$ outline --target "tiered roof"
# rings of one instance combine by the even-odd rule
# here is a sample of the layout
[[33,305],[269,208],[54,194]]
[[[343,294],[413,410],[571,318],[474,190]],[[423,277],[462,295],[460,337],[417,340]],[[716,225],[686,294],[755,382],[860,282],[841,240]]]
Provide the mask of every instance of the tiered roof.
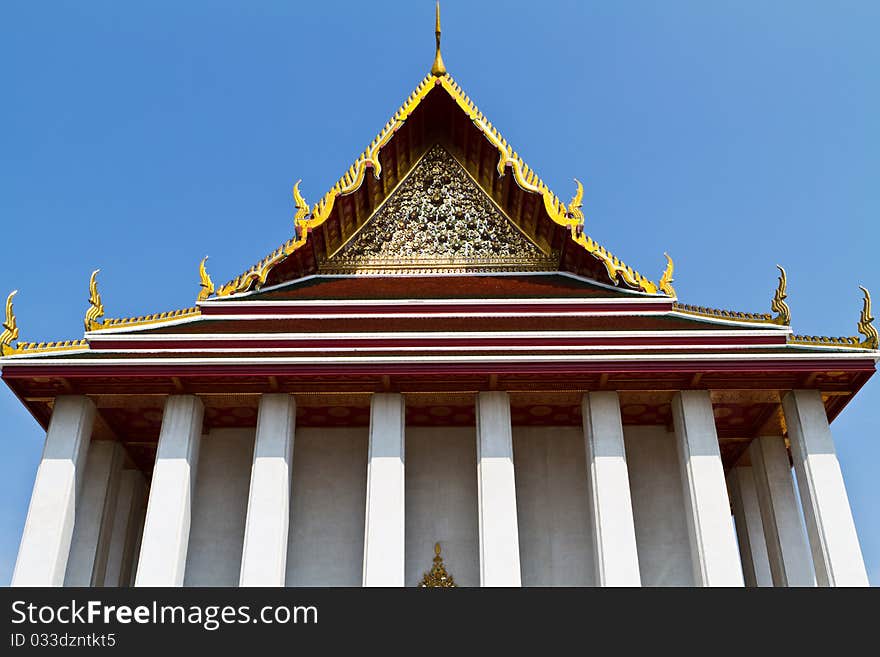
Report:
[[[217,315],[242,316],[267,304],[306,299],[399,299],[401,294],[414,298],[431,288],[430,298],[445,302],[456,297],[455,289],[467,289],[469,299],[492,297],[500,291],[518,299],[540,289],[551,296],[610,297],[636,315],[645,303],[662,305],[668,316],[702,324],[707,330],[740,332],[745,325],[776,336],[793,354],[806,347],[816,354],[848,352],[876,360],[878,344],[867,289],[858,328],[860,336],[836,338],[792,335],[783,270],[771,306],[772,313],[741,313],[678,303],[672,283],[673,261],[666,255],[666,267],[657,283],[639,273],[587,235],[582,208],[583,188],[577,180],[575,194],[567,205],[545,184],[447,72],[440,56],[438,17],[436,58],[431,70],[341,178],[312,206],[305,201],[297,182],[293,191],[296,210],[292,237],[239,276],[215,288],[202,259],[199,266],[200,282],[196,305],[184,309],[126,318],[105,318],[95,271],[89,283],[90,299],[83,339],[37,343],[21,341],[10,294],[0,348],[3,368],[32,359],[47,360],[105,358],[101,347],[111,335],[118,345],[126,333],[138,339],[155,331],[198,332],[239,329],[217,324]],[[479,232],[483,251],[463,249],[464,258],[441,249],[432,259],[404,258],[395,252],[384,253],[381,267],[367,257],[380,251],[385,241],[411,242],[414,238],[401,209],[422,218],[426,199],[398,199],[413,184],[432,186],[438,218],[423,224],[422,231],[468,242]],[[417,287],[400,281],[415,274],[423,278]],[[455,281],[440,280],[439,274],[454,274]],[[453,199],[446,182],[455,177]],[[438,170],[445,183],[437,183]]]

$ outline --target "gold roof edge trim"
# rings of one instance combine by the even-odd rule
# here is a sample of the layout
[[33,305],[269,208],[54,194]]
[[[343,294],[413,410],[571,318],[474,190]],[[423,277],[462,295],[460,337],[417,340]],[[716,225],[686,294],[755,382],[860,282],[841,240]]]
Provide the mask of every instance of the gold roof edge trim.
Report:
[[772,324],[773,316],[769,313],[755,313],[713,308],[676,302],[673,302],[673,310],[686,314],[695,316],[752,323]]
[[329,218],[337,198],[357,191],[363,183],[368,168],[372,168],[373,175],[377,180],[382,174],[380,151],[433,89],[438,86],[443,88],[460,108],[498,151],[499,155],[496,169],[501,177],[509,166],[517,184],[524,190],[541,196],[547,213],[552,221],[570,230],[572,240],[602,263],[612,281],[622,281],[628,286],[649,294],[661,294],[657,284],[627,265],[583,232],[584,215],[582,211],[583,185],[576,180],[576,193],[569,204],[564,203],[519,155],[449,74],[440,75],[428,74],[417,86],[369,145],[342,176],[319,201],[310,208],[300,192],[298,181],[293,190],[296,212],[294,220],[295,235],[267,256],[242,274],[219,287],[215,296],[223,297],[248,291],[252,284],[263,285],[273,267],[306,243],[308,232],[321,225]]
[[875,351],[880,349],[880,336],[877,329],[873,324],[874,319],[871,309],[871,295],[867,288],[860,285],[859,287],[863,294],[863,303],[856,330],[862,335],[863,339],[858,336],[844,336],[840,337],[793,335],[789,337],[788,343],[802,346],[825,347],[840,347],[855,348]]
[[[709,318],[753,323],[772,324],[784,327],[790,327],[791,321],[791,314],[789,306],[785,301],[787,297],[787,277],[785,269],[778,265],[776,266],[780,273],[777,286],[770,304],[772,310],[776,315],[769,313],[754,313],[712,308],[681,303],[673,301],[673,310],[690,315]],[[676,296],[671,288],[672,276],[672,260],[665,254],[668,260],[667,268],[661,279],[661,290],[666,284],[673,293],[668,296]]]
[[5,306],[5,318],[2,325],[4,331],[0,335],[0,357],[24,355],[49,352],[70,351],[88,350],[88,344],[85,339],[39,342],[19,342],[13,347],[12,342],[18,340],[19,330],[14,312],[13,300],[19,290],[14,290],[8,295]]
[[127,317],[121,318],[106,318],[101,325],[92,330],[98,331],[116,328],[125,327],[140,326],[149,324],[160,323],[201,315],[200,307],[196,306],[186,308],[140,316]]

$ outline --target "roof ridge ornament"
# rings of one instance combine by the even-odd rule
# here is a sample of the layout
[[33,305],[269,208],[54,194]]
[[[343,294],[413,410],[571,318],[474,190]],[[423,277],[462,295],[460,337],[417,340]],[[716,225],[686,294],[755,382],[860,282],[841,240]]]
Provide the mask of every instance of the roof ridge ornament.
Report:
[[298,230],[299,223],[309,217],[311,213],[310,208],[308,204],[302,195],[299,189],[302,179],[300,179],[295,183],[292,191],[296,208],[297,208],[294,219],[295,228]]
[[447,72],[442,57],[440,48],[441,38],[440,7],[439,0],[436,2],[436,13],[435,30],[436,48],[435,57],[431,69],[431,75],[435,77],[443,77]]
[[863,305],[858,324],[858,332],[866,338],[859,345],[869,349],[877,350],[880,346],[880,337],[877,329],[873,324],[874,318],[871,313],[871,297],[869,292],[865,286],[859,286],[863,293]]
[[567,213],[571,218],[576,220],[580,226],[585,220],[585,218],[582,210],[584,190],[582,183],[576,178],[573,179],[577,186],[576,191],[567,208]]
[[777,267],[780,273],[778,285],[771,303],[771,310],[778,314],[772,320],[772,322],[779,325],[790,326],[791,322],[791,313],[789,305],[784,301],[788,296],[786,292],[787,284],[787,278],[785,269],[777,264]]
[[0,336],[0,356],[5,356],[16,352],[16,349],[11,346],[12,342],[18,339],[19,331],[14,313],[13,304],[13,298],[19,291],[14,289],[7,297],[5,309],[5,320],[2,325],[4,330]]
[[89,307],[85,314],[84,321],[85,331],[90,331],[95,330],[102,325],[98,320],[104,315],[104,307],[99,293],[97,287],[97,275],[101,269],[96,269],[91,275],[89,285]]
[[197,298],[197,302],[205,301],[210,295],[214,293],[215,287],[213,282],[210,276],[207,272],[205,264],[208,258],[207,254],[201,261],[199,266],[200,282],[200,290]]
[[673,276],[674,266],[673,260],[668,254],[664,252],[664,256],[667,261],[666,267],[658,284],[659,290],[670,297],[677,298],[677,294],[672,284],[674,280]]

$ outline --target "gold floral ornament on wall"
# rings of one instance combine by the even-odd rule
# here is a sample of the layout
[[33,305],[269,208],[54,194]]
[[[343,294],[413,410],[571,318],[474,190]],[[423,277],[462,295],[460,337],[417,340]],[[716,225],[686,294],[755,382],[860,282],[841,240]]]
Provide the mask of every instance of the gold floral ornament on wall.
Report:
[[434,546],[435,555],[433,559],[433,565],[430,571],[426,572],[418,586],[421,588],[450,588],[457,587],[452,576],[446,571],[441,554],[441,547],[439,542]]

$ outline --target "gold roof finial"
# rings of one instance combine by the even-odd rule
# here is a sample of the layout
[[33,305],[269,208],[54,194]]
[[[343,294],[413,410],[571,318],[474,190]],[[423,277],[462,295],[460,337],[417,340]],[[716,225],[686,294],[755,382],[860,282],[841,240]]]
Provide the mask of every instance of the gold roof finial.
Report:
[[778,265],[777,266],[780,272],[779,280],[777,289],[771,302],[771,310],[777,314],[772,321],[776,324],[788,326],[791,324],[791,315],[789,305],[784,301],[788,296],[786,292],[787,284],[787,279],[785,269]]
[[96,269],[91,275],[89,285],[89,302],[90,306],[86,312],[84,319],[85,330],[88,332],[96,329],[101,326],[98,321],[104,314],[104,307],[102,303],[101,297],[98,291],[96,277],[101,269]]
[[2,325],[4,330],[0,336],[0,356],[8,355],[15,352],[11,345],[13,341],[18,339],[19,333],[13,308],[13,297],[19,292],[15,290],[8,295],[6,302],[5,315],[5,320]]
[[660,291],[670,297],[678,297],[672,284],[674,280],[673,276],[674,266],[672,258],[666,253],[664,253],[667,263],[666,267],[662,275],[658,285]]
[[200,282],[200,290],[197,298],[197,302],[206,300],[210,295],[214,293],[215,287],[213,282],[206,270],[205,264],[208,257],[207,254],[201,261],[199,266]]
[[435,587],[444,588],[457,587],[452,576],[447,573],[441,555],[441,550],[440,543],[436,542],[434,550],[436,555],[433,559],[433,565],[430,571],[425,573],[422,580],[418,586],[421,588],[431,588]]
[[565,210],[567,215],[581,224],[583,224],[585,218],[582,210],[584,190],[582,183],[576,178],[573,179],[576,184],[576,192]]
[[866,338],[861,342],[861,346],[870,349],[876,349],[880,348],[880,337],[877,329],[873,324],[874,318],[871,313],[871,297],[869,292],[865,287],[860,286],[864,296],[863,301],[863,306],[858,324],[858,331]]
[[436,22],[435,26],[436,52],[434,61],[431,70],[431,74],[436,77],[443,77],[447,72],[442,57],[440,48],[441,36],[440,9],[440,4],[438,0],[436,4]]
[[310,214],[310,209],[308,204],[305,200],[300,191],[299,186],[302,181],[300,178],[295,184],[293,188],[293,194],[296,210],[294,221],[296,224],[306,219]]

